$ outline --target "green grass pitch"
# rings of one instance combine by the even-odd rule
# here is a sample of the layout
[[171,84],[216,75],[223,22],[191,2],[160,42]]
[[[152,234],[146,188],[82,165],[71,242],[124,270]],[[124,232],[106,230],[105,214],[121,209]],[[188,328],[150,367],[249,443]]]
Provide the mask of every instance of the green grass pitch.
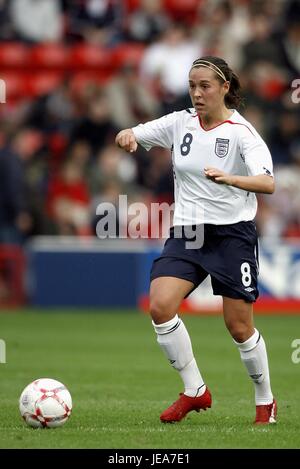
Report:
[[[191,413],[180,424],[164,425],[159,422],[160,412],[175,400],[182,389],[180,378],[167,362],[157,343],[149,317],[134,311],[37,311],[25,310],[21,312],[0,313],[0,338],[6,341],[7,364],[0,364],[0,448],[151,448],[300,448],[300,407],[299,403],[300,365],[292,362],[292,341],[300,336],[300,317],[290,316],[256,316],[256,326],[264,335],[268,348],[273,391],[279,406],[277,425],[256,427],[252,424],[255,412],[253,387],[240,360],[239,354],[224,326],[222,317],[201,317],[183,316],[192,339],[194,352],[203,376],[212,391],[213,408],[205,412]],[[73,412],[71,418],[63,427],[56,429],[32,429],[26,426],[19,414],[18,399],[23,388],[35,378],[50,377],[63,382],[70,390],[73,400]]]

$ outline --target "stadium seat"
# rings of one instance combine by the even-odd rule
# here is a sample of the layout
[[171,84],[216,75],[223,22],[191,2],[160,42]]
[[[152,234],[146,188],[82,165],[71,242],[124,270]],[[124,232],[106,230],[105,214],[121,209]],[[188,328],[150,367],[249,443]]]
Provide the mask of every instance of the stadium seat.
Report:
[[92,72],[86,71],[88,72],[79,72],[73,75],[70,86],[72,92],[76,95],[82,95],[82,93],[86,88],[88,86],[92,84],[104,85],[108,81],[111,76],[111,74],[99,72]]
[[48,72],[46,71],[44,72],[28,74],[25,76],[26,84],[26,95],[29,97],[36,97],[47,94],[55,89],[60,83],[63,79],[63,73],[55,72]]
[[60,68],[67,68],[69,61],[69,48],[61,44],[50,43],[46,43],[37,45],[31,48],[30,59],[30,63],[31,67],[36,68],[46,67],[55,69]]
[[112,66],[111,57],[110,51],[101,47],[89,44],[78,44],[80,45],[73,46],[71,51],[70,58],[70,64],[73,69],[103,69],[107,69]]
[[28,47],[21,43],[2,43],[0,46],[0,65],[1,69],[26,67],[29,63],[29,51]]
[[145,47],[144,45],[135,43],[125,43],[118,46],[116,46],[112,52],[114,67],[116,69],[120,68],[127,64],[134,65],[139,65],[144,53]]
[[140,0],[125,0],[124,2],[124,6],[126,10],[127,13],[131,13],[140,7]]
[[189,22],[194,22],[197,17],[197,12],[198,8],[202,1],[196,0],[163,0],[163,4],[164,8],[171,17],[176,20],[185,20]]
[[13,71],[3,71],[5,72],[0,72],[1,78],[5,82],[6,88],[6,102],[17,99],[17,100],[22,97],[25,93],[25,81],[22,74],[17,73]]

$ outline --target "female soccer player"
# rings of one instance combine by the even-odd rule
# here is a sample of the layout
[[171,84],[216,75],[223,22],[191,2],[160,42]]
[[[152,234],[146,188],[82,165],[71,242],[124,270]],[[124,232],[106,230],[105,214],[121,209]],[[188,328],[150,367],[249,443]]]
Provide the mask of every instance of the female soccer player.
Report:
[[157,340],[171,364],[179,372],[184,384],[184,391],[174,403],[160,415],[161,422],[176,422],[182,420],[189,411],[210,408],[212,403],[211,394],[202,377],[194,357],[189,335],[182,320],[176,315],[181,301],[210,274],[214,294],[223,296],[223,311],[225,323],[240,353],[241,358],[254,384],[256,409],[255,424],[275,423],[277,408],[271,389],[265,340],[254,326],[253,317],[253,302],[258,298],[257,281],[258,268],[257,249],[257,235],[254,220],[257,208],[256,193],[272,194],[274,190],[271,155],[265,143],[250,123],[242,117],[236,109],[240,102],[240,84],[238,78],[223,59],[207,55],[193,62],[189,75],[189,90],[193,108],[172,113],[156,120],[119,132],[115,142],[127,151],[134,152],[139,143],[148,150],[155,145],[172,150],[175,188],[175,209],[173,225],[160,257],[154,261],[151,272],[150,305],[153,326],[157,334]]

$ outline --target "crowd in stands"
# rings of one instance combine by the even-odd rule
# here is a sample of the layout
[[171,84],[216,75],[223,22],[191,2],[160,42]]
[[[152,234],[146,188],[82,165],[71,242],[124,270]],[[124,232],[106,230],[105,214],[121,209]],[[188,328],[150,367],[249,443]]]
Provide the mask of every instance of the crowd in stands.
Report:
[[276,191],[274,196],[259,196],[260,211],[257,220],[259,235],[277,238],[300,238],[300,0],[0,0],[0,77],[7,85],[6,102],[0,103],[0,243],[22,243],[34,235],[61,235],[96,236],[96,208],[101,201],[111,202],[117,206],[120,194],[127,194],[129,202],[173,202],[173,181],[170,155],[167,150],[153,149],[148,153],[140,147],[135,156],[130,155],[115,146],[114,139],[117,131],[177,110],[191,107],[187,89],[187,76],[192,61],[202,55],[216,55],[224,58],[240,77],[244,92],[244,106],[239,110],[259,131],[269,146],[275,164]]

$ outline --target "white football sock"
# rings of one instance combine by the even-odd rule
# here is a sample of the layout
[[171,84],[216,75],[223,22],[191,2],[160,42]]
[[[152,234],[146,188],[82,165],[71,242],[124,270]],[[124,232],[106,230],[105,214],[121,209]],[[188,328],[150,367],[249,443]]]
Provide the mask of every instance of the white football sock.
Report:
[[241,358],[245,365],[250,376],[254,383],[255,389],[255,399],[256,405],[265,405],[273,402],[273,396],[270,385],[270,381],[268,361],[265,343],[263,338],[256,329],[254,333],[246,342],[241,343],[234,341],[238,347],[240,352]]
[[183,381],[185,387],[184,394],[191,397],[201,396],[205,392],[206,387],[200,373],[193,354],[192,347],[189,335],[182,320],[176,314],[175,317],[166,323],[160,324],[155,324],[152,320],[152,323],[157,334],[157,340],[169,361],[172,366],[178,371]]

